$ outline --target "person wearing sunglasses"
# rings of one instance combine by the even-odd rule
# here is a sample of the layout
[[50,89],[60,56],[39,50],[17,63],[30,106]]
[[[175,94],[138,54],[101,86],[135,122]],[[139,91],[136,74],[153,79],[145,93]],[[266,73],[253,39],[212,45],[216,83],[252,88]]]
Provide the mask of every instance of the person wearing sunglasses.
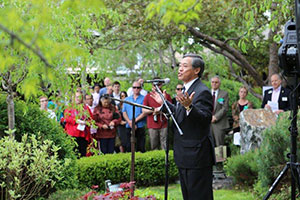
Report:
[[[141,84],[141,88],[140,93],[141,95],[146,96],[148,92],[147,91],[143,89],[143,85],[144,81],[142,78],[139,78],[137,81]],[[129,89],[128,87],[127,94],[129,96],[133,95],[133,89],[131,86]]]
[[183,87],[183,85],[181,84],[177,84],[175,91],[176,93],[176,95],[173,99],[172,97],[172,102],[175,106],[177,103],[176,97],[178,96],[178,94],[182,93]]
[[[135,127],[136,147],[136,151],[145,152],[145,127],[144,127],[146,123],[145,117],[146,115],[142,112],[142,108],[136,106],[135,109],[135,121],[136,123],[134,129]],[[127,138],[126,145],[126,151],[129,152],[131,151],[131,145],[130,141],[132,126],[133,113],[132,109],[132,105],[130,105],[126,103],[124,103],[122,111],[123,112],[123,116],[127,123],[126,126],[126,134]],[[142,88],[140,82],[136,81],[132,84],[133,95],[127,97],[125,100],[131,102],[139,104],[143,104],[144,98],[144,96],[140,93]]]

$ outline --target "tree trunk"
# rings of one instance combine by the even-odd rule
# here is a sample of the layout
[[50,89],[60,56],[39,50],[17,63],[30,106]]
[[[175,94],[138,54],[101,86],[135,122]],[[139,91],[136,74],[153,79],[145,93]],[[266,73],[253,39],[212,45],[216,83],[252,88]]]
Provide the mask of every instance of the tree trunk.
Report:
[[[13,92],[9,92],[7,97],[6,100],[8,112],[7,111],[8,115],[8,129],[11,130],[15,129],[15,109],[14,105]],[[12,137],[15,137],[15,133],[13,131]]]
[[272,31],[271,28],[268,34],[269,40],[273,41],[272,43],[270,44],[269,51],[269,57],[268,74],[268,84],[271,85],[270,80],[271,75],[279,72],[278,61],[278,47],[276,42],[274,42],[273,39],[274,35],[276,35],[276,31]]

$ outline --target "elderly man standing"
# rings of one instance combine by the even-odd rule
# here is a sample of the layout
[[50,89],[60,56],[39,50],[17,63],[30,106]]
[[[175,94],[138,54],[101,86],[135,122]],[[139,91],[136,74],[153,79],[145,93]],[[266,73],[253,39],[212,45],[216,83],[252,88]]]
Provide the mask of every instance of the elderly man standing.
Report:
[[213,99],[213,114],[211,124],[212,128],[212,132],[215,140],[215,145],[216,147],[222,145],[224,145],[224,140],[226,132],[226,130],[230,127],[227,116],[228,109],[229,105],[229,101],[228,94],[226,91],[220,90],[221,81],[219,76],[215,76],[211,78],[211,91]]
[[100,97],[104,94],[108,93],[107,92],[107,87],[110,86],[111,86],[111,82],[109,78],[107,76],[104,80],[104,83],[105,87],[101,88],[100,91]]
[[267,107],[273,109],[271,110],[277,114],[278,114],[285,111],[290,110],[290,106],[289,99],[290,90],[281,86],[282,81],[280,76],[278,75],[280,74],[274,74],[271,76],[271,80],[272,88],[267,90],[264,92],[264,96],[261,108],[265,108]]
[[[136,107],[135,109],[135,113],[133,113],[132,107],[133,106],[126,103],[124,103],[122,111],[123,112],[123,116],[127,123],[126,126],[127,143],[126,144],[126,151],[129,152],[131,151],[131,145],[130,143],[132,124],[133,115],[135,115],[135,122],[136,122],[135,126],[136,148],[137,151],[145,152],[145,127],[144,127],[146,123],[145,118],[146,115],[142,112],[142,108],[140,107]],[[125,100],[131,102],[139,104],[143,104],[144,98],[144,96],[140,94],[141,88],[142,90],[141,83],[137,81],[135,81],[132,86],[133,91],[133,95],[127,97]]]

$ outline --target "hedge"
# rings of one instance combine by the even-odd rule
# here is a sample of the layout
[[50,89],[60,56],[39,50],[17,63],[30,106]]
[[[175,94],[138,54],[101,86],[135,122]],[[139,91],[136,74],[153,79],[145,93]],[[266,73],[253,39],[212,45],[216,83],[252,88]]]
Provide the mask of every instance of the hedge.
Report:
[[[93,185],[98,185],[100,189],[104,189],[104,182],[109,179],[113,184],[125,182],[130,182],[131,153],[120,153],[118,154],[109,154],[82,158],[77,161],[79,185],[83,188],[90,187]],[[137,152],[135,155],[135,180],[137,186],[143,186],[160,185],[164,184],[165,178],[165,151],[161,150],[157,150],[144,153]],[[178,178],[178,171],[175,165],[173,157],[173,153],[174,152],[170,151],[169,156],[169,182],[175,182]]]

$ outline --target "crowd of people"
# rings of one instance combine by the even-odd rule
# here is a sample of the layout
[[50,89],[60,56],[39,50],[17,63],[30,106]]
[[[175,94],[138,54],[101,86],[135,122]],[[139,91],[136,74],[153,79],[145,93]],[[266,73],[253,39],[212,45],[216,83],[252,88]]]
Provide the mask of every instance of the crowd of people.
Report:
[[[143,90],[143,79],[138,78],[127,91],[120,91],[121,86],[118,81],[113,82],[108,78],[103,79],[105,87],[101,88],[99,84],[95,84],[90,92],[85,94],[79,87],[73,95],[73,99],[62,113],[55,114],[49,107],[48,98],[44,96],[40,97],[40,108],[46,112],[49,118],[55,119],[61,123],[66,133],[75,139],[80,156],[91,155],[87,151],[93,139],[98,142],[95,147],[104,154],[119,152],[131,152],[131,131],[135,130],[135,151],[145,152],[146,126],[149,134],[151,150],[160,149],[166,149],[166,143],[168,132],[168,123],[166,107],[162,100],[158,90],[164,95],[166,103],[173,113],[179,128],[173,125],[174,143],[174,159],[179,171],[182,192],[185,199],[197,199],[201,188],[203,199],[212,199],[212,166],[215,162],[214,148],[225,144],[224,137],[230,126],[227,115],[229,107],[229,97],[227,92],[220,89],[222,79],[218,76],[214,76],[210,79],[211,89],[209,89],[202,83],[201,78],[204,68],[204,62],[201,57],[195,54],[188,54],[183,57],[178,70],[178,78],[182,83],[176,85],[175,92],[176,96],[172,99],[170,95],[162,90],[163,83],[156,82],[157,87],[153,84],[152,91]],[[261,108],[271,109],[276,115],[290,109],[289,98],[290,91],[281,85],[282,81],[279,74],[272,74],[271,79],[272,87],[264,92]],[[233,122],[232,131],[237,134],[240,130],[239,123],[239,116],[242,111],[253,108],[253,103],[247,99],[248,89],[243,85],[238,92],[239,99],[231,105]],[[143,107],[136,106],[133,114],[133,107],[130,103],[145,105]],[[52,102],[59,112],[61,107]],[[154,80],[161,79],[155,76]],[[133,124],[133,117],[136,122]],[[115,144],[119,144],[117,149]]]
[[[46,111],[49,118],[57,120],[62,124],[65,129],[66,133],[75,138],[78,145],[78,150],[81,156],[86,156],[88,146],[94,138],[97,142],[97,149],[103,153],[126,152],[131,152],[131,137],[133,113],[132,112],[132,105],[113,99],[119,99],[155,108],[162,106],[154,100],[151,94],[155,89],[154,84],[151,91],[147,91],[143,89],[143,79],[140,78],[133,82],[132,86],[127,91],[120,91],[121,86],[118,81],[112,82],[107,76],[104,80],[105,87],[101,88],[99,84],[95,84],[91,92],[84,94],[79,87],[74,95],[72,103],[61,113],[57,115],[49,108],[53,102],[48,102],[48,98],[44,96],[40,97],[40,109]],[[225,144],[224,138],[230,127],[236,133],[240,132],[239,121],[240,112],[244,110],[253,108],[253,103],[247,99],[248,89],[244,86],[240,87],[238,95],[239,99],[231,105],[233,124],[230,126],[227,114],[229,107],[229,97],[227,92],[220,89],[222,79],[218,76],[214,76],[210,79],[213,110],[212,111],[211,130],[215,147],[221,146]],[[145,136],[146,132],[145,127],[147,127],[150,141],[150,146],[151,150],[162,149],[166,150],[166,142],[168,131],[168,118],[161,112],[156,114],[153,110],[137,107],[135,109],[135,123],[136,151],[145,152]],[[289,100],[289,90],[281,86],[281,77],[277,74],[273,74],[271,78],[272,87],[264,92],[264,98],[261,107],[270,109],[277,114],[290,109]],[[164,93],[166,100],[174,105],[179,103],[176,97],[185,92],[186,86],[180,83],[176,85],[175,92],[176,96],[172,99],[169,94]],[[163,84],[159,83],[158,88],[162,91]],[[153,79],[160,79],[158,76]]]

